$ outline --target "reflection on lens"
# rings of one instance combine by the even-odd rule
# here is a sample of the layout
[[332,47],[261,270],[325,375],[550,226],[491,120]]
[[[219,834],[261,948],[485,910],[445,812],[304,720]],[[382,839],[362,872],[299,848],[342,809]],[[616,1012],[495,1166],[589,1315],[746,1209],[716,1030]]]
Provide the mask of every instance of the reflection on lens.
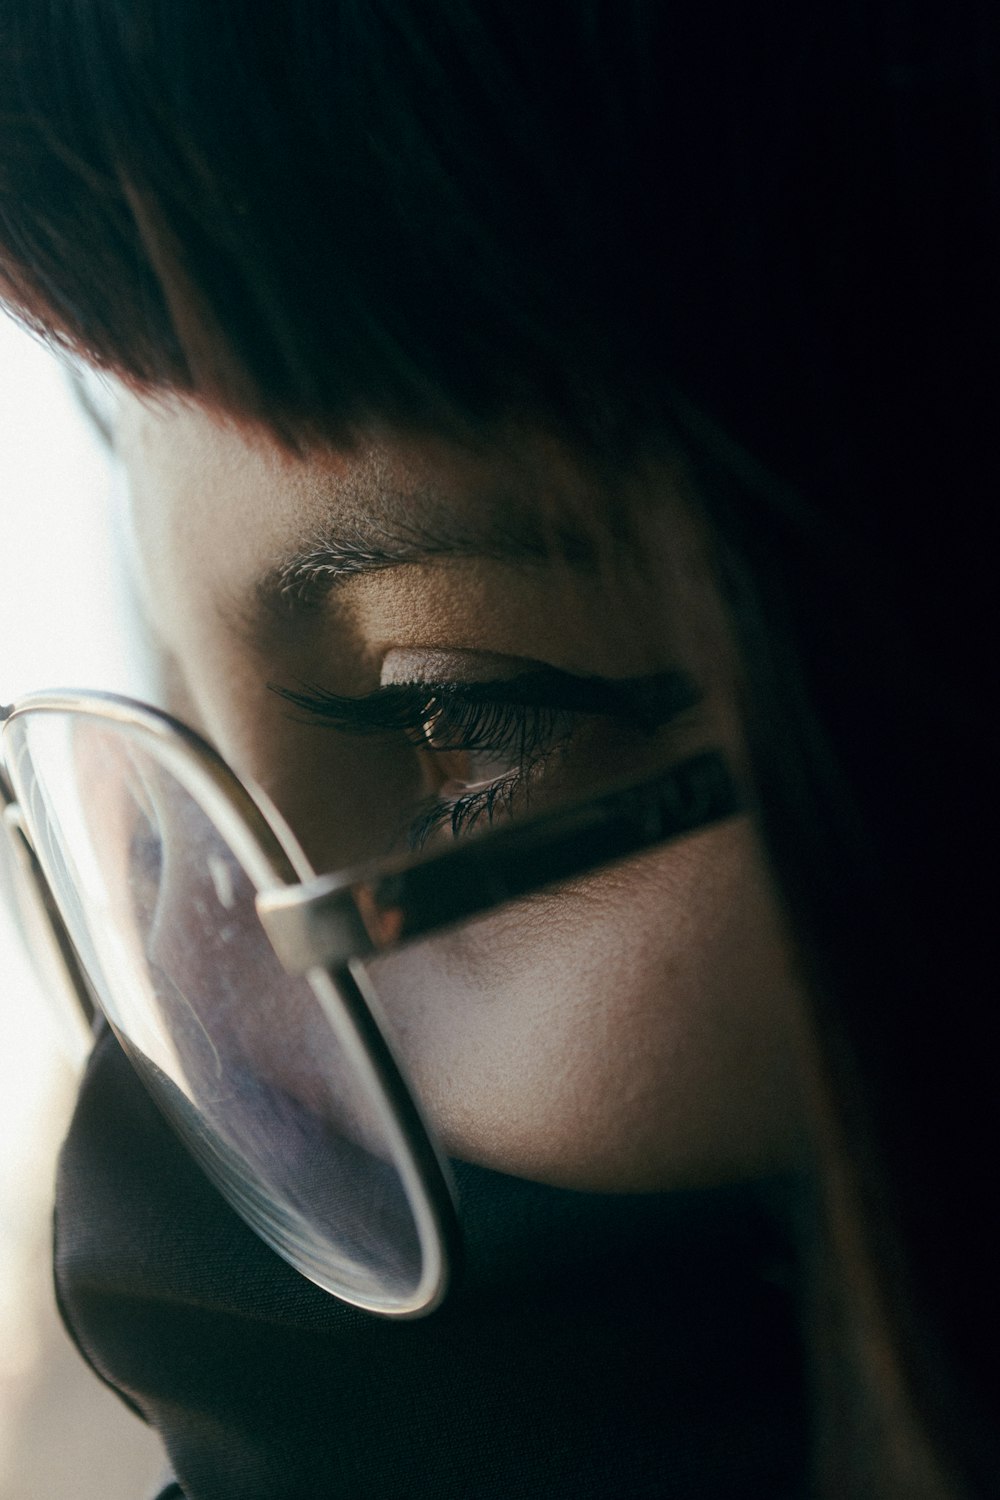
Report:
[[413,1313],[434,1303],[445,1277],[437,1218],[410,1146],[386,1094],[397,1085],[390,1059],[362,1043],[347,976],[338,983],[317,971],[308,981],[290,978],[281,968],[257,918],[253,899],[266,874],[264,857],[196,760],[168,739],[82,713],[30,712],[10,723],[18,796],[30,811],[38,852],[109,1021],[156,1099],[213,1181],[262,1238],[312,1280],[337,1295],[378,1312]]
[[81,1006],[76,974],[68,967],[69,957],[59,941],[35,876],[34,862],[15,820],[5,818],[0,821],[0,906],[15,916],[15,925],[24,939],[25,955],[33,965],[42,995],[47,1003],[66,1059],[74,1069],[83,1067],[93,1041],[89,1019],[90,1005]]

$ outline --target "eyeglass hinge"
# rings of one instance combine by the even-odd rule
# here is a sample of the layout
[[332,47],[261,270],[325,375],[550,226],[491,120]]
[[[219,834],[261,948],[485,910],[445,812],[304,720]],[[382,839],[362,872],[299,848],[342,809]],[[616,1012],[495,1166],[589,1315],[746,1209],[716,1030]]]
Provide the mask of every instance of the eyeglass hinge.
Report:
[[304,974],[315,968],[339,967],[352,958],[362,957],[373,951],[373,944],[359,912],[351,888],[330,877],[319,877],[301,884],[257,893],[256,904],[258,916],[282,966],[289,974]]

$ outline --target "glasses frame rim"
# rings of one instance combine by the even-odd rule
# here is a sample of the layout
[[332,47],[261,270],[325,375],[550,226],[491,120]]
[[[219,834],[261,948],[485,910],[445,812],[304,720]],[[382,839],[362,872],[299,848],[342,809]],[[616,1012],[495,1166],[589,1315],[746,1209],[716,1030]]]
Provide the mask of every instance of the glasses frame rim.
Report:
[[[357,1300],[353,1304],[395,1318],[420,1317],[440,1305],[461,1261],[461,1236],[447,1162],[424,1115],[363,969],[365,960],[569,879],[649,850],[743,812],[746,804],[721,750],[704,750],[674,763],[654,777],[632,778],[593,796],[552,809],[445,849],[387,856],[332,874],[316,874],[288,823],[263,790],[237,773],[202,735],[166,711],[116,693],[72,689],[34,692],[0,709],[0,798],[6,822],[19,830],[29,849],[57,944],[73,943],[34,848],[29,818],[17,802],[7,771],[6,730],[20,717],[58,713],[89,716],[170,746],[167,759],[188,758],[214,805],[205,810],[231,843],[257,889],[256,912],[279,961],[289,974],[309,977],[319,970],[333,986],[375,1074],[414,1171],[428,1218],[417,1226],[423,1246],[433,1246],[438,1265],[434,1286],[407,1308],[378,1308]],[[93,1010],[81,963],[68,972],[82,1010]]]
[[[261,876],[286,889],[312,868],[287,825],[263,792],[255,788],[259,803],[239,776],[201,735],[166,712],[117,694],[79,690],[35,692],[0,710],[0,794],[9,831],[22,836],[30,860],[18,860],[23,875],[33,878],[35,896],[41,899],[55,945],[75,950],[68,926],[35,847],[30,813],[17,800],[4,743],[9,724],[30,716],[57,714],[77,716],[114,724],[141,741],[147,735],[168,748],[165,764],[183,757],[213,804],[209,809],[182,776],[180,782],[231,844],[255,885]],[[455,1197],[447,1164],[359,975],[351,965],[317,964],[311,987],[324,1011],[323,980],[330,985],[379,1088],[382,1102],[402,1147],[403,1175],[423,1254],[423,1274],[409,1302],[383,1303],[324,1286],[331,1295],[374,1314],[400,1320],[425,1316],[439,1306],[461,1269],[462,1247]],[[95,999],[105,1022],[114,1030],[94,986],[86,984],[86,967],[79,958],[64,971],[82,1012],[93,1014]]]

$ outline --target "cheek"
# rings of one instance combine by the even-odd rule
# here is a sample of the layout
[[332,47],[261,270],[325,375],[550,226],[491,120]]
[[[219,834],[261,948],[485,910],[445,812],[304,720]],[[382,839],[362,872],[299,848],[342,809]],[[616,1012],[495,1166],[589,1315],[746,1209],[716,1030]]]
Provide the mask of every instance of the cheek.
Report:
[[794,1038],[798,995],[785,943],[748,827],[736,824],[711,831],[621,869],[370,966],[375,987],[412,1077],[449,1153],[509,1172],[586,1190],[643,1190],[726,1181],[787,1165],[796,1156],[799,1131]]

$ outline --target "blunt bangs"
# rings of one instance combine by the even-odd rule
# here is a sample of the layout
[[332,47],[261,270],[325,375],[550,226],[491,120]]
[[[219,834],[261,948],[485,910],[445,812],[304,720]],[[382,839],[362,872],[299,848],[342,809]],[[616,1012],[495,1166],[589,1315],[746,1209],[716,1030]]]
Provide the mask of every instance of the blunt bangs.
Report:
[[293,6],[120,0],[14,0],[0,20],[0,290],[14,312],[49,339],[141,388],[177,390],[300,438],[315,432],[336,436],[368,418],[415,426],[478,425],[505,411],[526,409],[564,418],[600,390],[643,389],[655,360],[658,303],[649,284],[658,225],[661,111],[647,66],[652,25],[644,11],[577,4],[480,6],[431,0],[415,15],[399,4],[299,3]]
[[[800,493],[856,493],[940,414],[984,404],[983,369],[994,360],[984,305],[995,302],[996,204],[982,201],[997,105],[985,92],[998,37],[977,6],[955,7],[943,32],[933,7],[910,4],[895,34],[876,29],[864,0],[680,6],[653,0],[300,0],[276,6],[241,0],[7,0],[0,11],[0,297],[42,336],[146,391],[171,390],[269,428],[293,444],[344,439],[369,423],[471,435],[513,415],[607,447],[662,428],[679,392]],[[961,288],[943,274],[957,253],[966,267]]]

